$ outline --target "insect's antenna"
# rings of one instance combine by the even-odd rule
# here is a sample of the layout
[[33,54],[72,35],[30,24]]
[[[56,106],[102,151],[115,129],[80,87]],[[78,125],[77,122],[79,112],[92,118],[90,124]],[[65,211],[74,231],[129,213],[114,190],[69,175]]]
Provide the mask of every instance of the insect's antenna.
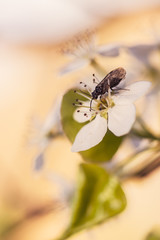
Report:
[[[96,76],[97,75],[93,74],[93,83],[99,84],[100,81],[99,80]],[[96,81],[97,79],[97,83]]]
[[92,106],[93,97],[90,102],[90,112],[92,110],[91,106]]

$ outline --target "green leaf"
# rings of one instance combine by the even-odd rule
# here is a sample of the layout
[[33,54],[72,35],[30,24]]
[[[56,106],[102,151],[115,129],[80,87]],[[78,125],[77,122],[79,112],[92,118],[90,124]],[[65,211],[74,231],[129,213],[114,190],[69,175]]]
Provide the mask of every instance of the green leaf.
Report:
[[73,204],[73,210],[70,224],[68,228],[63,235],[59,240],[65,239],[75,233],[87,228],[91,227],[104,221],[118,214],[123,211],[126,205],[126,199],[123,191],[117,179],[113,176],[109,174],[102,168],[98,166],[90,164],[81,164],[78,179],[77,189],[74,197]]
[[151,232],[149,233],[145,239],[146,240],[160,240],[160,228],[156,228],[158,229],[155,229]]
[[[122,141],[122,137],[118,137],[113,134],[109,131],[108,130],[105,136],[101,142],[97,145],[88,150],[81,152],[80,153],[84,159],[85,160],[91,162],[103,162],[108,161],[111,159],[118,149]],[[78,132],[86,123],[80,123],[76,122],[73,118],[73,114],[76,108],[71,104],[75,102],[75,99],[86,100],[86,99],[80,96],[76,93],[75,94],[73,89],[72,89],[65,94],[62,101],[61,110],[61,118],[64,132],[72,143],[73,143],[76,136]]]

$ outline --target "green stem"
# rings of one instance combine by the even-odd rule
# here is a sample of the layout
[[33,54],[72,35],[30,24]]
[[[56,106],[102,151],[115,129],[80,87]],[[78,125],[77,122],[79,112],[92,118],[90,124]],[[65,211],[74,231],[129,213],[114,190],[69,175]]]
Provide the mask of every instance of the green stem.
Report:
[[152,149],[148,149],[148,146],[140,150],[135,153],[134,153],[130,156],[128,157],[120,163],[115,166],[114,171],[115,173],[122,169],[129,164],[140,154],[148,151]]
[[[150,148],[148,148],[148,146],[131,155],[131,156],[125,159],[122,163],[118,164],[114,167],[113,173],[117,175],[120,179],[123,179],[126,174],[129,178],[129,176],[133,176],[134,169],[140,169],[137,171],[139,171],[145,167],[149,164],[151,164],[152,160],[156,159],[155,158],[156,153],[159,154],[160,149],[159,144],[158,146]],[[150,157],[144,162],[137,165],[136,166],[133,170],[133,172],[131,169],[131,173],[125,173],[125,168],[137,158],[141,153],[145,153],[150,152],[152,153],[152,150],[154,154],[152,159],[151,161]]]
[[137,136],[142,138],[146,138],[154,140],[158,140],[159,142],[160,138],[159,136],[155,136],[144,122],[140,117],[137,117],[137,121],[142,129],[142,130],[133,129],[131,132],[131,134],[133,134]]
[[160,167],[160,155],[159,155],[155,157],[147,164],[143,164],[145,165],[141,167],[141,168],[134,171],[132,171],[129,173],[123,173],[121,177],[120,177],[123,181],[128,179],[135,178],[141,178],[145,177],[155,170],[159,167]]

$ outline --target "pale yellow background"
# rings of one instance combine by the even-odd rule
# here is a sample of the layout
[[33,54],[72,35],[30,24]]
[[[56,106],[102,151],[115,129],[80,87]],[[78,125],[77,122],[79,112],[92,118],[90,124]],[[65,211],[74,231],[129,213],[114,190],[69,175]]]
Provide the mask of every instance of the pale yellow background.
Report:
[[[57,172],[70,181],[74,181],[76,176],[78,165],[81,160],[78,154],[70,152],[70,142],[65,138],[58,138],[49,148],[46,155],[46,165],[43,173],[38,175],[32,171],[33,159],[36,153],[35,149],[29,146],[29,133],[33,130],[32,122],[32,118],[36,117],[44,120],[52,105],[56,98],[60,95],[75,82],[77,77],[83,76],[81,72],[62,77],[58,76],[57,71],[66,60],[58,54],[56,46],[32,46],[8,44],[4,41],[0,43],[0,153],[0,228],[5,219],[9,219],[11,222],[22,217],[24,212],[45,204],[58,196],[52,182],[48,181],[45,175],[45,172]],[[126,211],[121,215],[94,229],[88,232],[84,232],[74,236],[70,239],[83,240],[91,239],[106,240],[141,240],[148,231],[160,223],[160,173],[158,169],[154,174],[141,181],[131,181],[124,184],[124,189],[126,193],[128,204]],[[122,17],[118,17],[111,20],[103,25],[98,32],[98,42],[103,43],[116,42],[120,41],[129,44],[133,44],[145,41],[147,42],[154,41],[154,36],[147,30],[152,26],[160,26],[160,10],[156,9],[154,10],[141,12]],[[68,210],[64,208],[61,210],[58,209],[50,214],[35,218],[24,222],[14,229],[3,239],[8,240],[49,240],[56,236],[66,224],[68,219]],[[112,67],[112,62],[109,62],[108,68]]]

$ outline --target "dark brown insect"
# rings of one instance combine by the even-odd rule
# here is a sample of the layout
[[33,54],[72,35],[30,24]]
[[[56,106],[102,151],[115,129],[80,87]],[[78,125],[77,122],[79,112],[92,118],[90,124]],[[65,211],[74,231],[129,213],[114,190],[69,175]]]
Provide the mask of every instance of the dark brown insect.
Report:
[[100,97],[107,92],[108,92],[108,89],[114,90],[112,89],[117,86],[121,81],[121,80],[125,78],[126,72],[124,68],[118,67],[120,68],[117,68],[108,73],[100,83],[96,86],[94,91],[92,93],[92,99],[90,105],[90,110],[91,108],[92,100],[98,98],[99,95]]

